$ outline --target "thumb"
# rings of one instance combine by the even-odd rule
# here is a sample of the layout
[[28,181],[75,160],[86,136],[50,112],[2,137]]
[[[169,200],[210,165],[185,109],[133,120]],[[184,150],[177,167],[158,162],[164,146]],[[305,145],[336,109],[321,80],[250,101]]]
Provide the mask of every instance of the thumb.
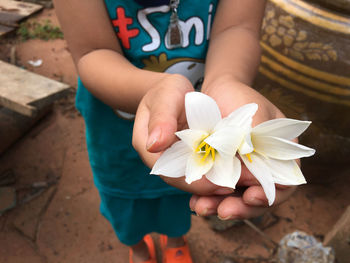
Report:
[[148,151],[153,153],[163,151],[173,144],[176,140],[175,132],[177,131],[178,127],[178,123],[184,110],[184,97],[180,96],[176,97],[168,96],[164,99],[161,99],[150,107],[149,117],[148,132],[149,130],[148,137],[146,147]]

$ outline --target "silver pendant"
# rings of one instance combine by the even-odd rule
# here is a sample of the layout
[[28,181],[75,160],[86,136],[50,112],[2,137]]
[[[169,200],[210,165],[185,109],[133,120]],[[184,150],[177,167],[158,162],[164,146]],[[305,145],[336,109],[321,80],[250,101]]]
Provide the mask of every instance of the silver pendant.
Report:
[[170,0],[170,7],[172,12],[169,23],[168,30],[166,37],[167,47],[171,49],[176,48],[178,48],[182,46],[183,40],[182,31],[180,26],[178,17],[177,12],[177,8],[179,4],[180,0]]

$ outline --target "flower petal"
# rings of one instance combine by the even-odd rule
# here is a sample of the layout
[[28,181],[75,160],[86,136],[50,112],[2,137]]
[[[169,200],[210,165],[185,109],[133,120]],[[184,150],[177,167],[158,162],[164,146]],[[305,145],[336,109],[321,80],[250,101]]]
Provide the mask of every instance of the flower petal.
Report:
[[208,158],[203,162],[201,159],[202,155],[201,155],[197,153],[192,153],[189,157],[187,161],[186,169],[185,173],[186,177],[185,181],[189,184],[190,184],[194,181],[201,179],[203,175],[207,173],[212,167],[214,162],[212,158]]
[[290,160],[297,159],[303,157],[307,157],[312,156],[315,152],[315,150],[306,146],[299,144],[280,138],[269,136],[254,136],[253,134],[252,139],[255,151],[265,156],[280,160]]
[[240,160],[236,157],[226,157],[226,158],[219,155],[215,158],[214,167],[206,174],[206,178],[214,184],[224,187],[236,188],[235,187],[240,177],[241,171],[241,164]]
[[242,127],[243,128],[251,125],[252,121],[252,119],[258,108],[258,105],[255,103],[251,103],[243,106],[237,109],[230,114],[226,117],[221,120],[214,129],[215,131],[220,129],[223,127],[231,126],[235,126]]
[[277,160],[268,158],[267,160],[266,158],[266,163],[270,170],[272,174],[275,183],[283,185],[297,185],[304,184],[307,182],[306,181],[299,167],[296,162],[297,161],[292,160],[288,161],[281,160]]
[[192,152],[187,145],[183,141],[179,141],[175,143],[162,154],[156,162],[152,169],[151,174],[159,175],[163,175],[169,177],[177,178],[185,175],[186,166],[187,160]]
[[275,119],[264,122],[254,127],[252,132],[257,135],[262,136],[268,136],[279,137],[287,140],[291,140],[297,137],[301,134],[308,128],[311,123],[310,121],[302,121],[293,119],[283,118],[278,118],[280,119]]
[[251,140],[251,135],[249,132],[244,138],[239,148],[239,153],[241,154],[245,154],[253,152],[254,148]]
[[270,207],[273,203],[275,199],[276,191],[274,181],[271,173],[268,167],[265,163],[265,162],[258,154],[254,153],[250,155],[252,163],[245,155],[241,155],[241,157],[244,163],[249,170],[255,177],[259,182],[263,188],[263,189],[268,200]]
[[204,140],[205,142],[222,154],[228,155],[232,157],[235,155],[238,148],[241,144],[244,134],[245,136],[244,131],[242,131],[240,127],[236,127],[230,126],[232,127],[226,127],[216,131],[211,135]]
[[190,129],[198,130],[202,130],[210,133],[218,122],[221,120],[221,114],[219,109],[215,101],[210,97],[200,92],[188,92],[185,97],[185,105],[187,121],[188,125]]
[[199,145],[201,141],[209,135],[209,134],[201,130],[197,130],[187,129],[175,133],[185,144],[193,150],[194,149]]

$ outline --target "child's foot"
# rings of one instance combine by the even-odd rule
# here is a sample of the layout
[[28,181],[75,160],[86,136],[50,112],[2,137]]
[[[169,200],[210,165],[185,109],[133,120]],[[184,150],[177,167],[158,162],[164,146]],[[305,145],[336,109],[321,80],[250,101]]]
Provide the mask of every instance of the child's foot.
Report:
[[129,258],[129,262],[132,263],[156,263],[155,252],[155,247],[152,239],[150,235],[146,235],[142,241],[135,245],[130,248]]
[[188,245],[186,240],[184,237],[174,238],[168,238],[168,237],[164,235],[160,235],[160,242],[162,250],[162,253],[163,263],[193,263],[190,253]]

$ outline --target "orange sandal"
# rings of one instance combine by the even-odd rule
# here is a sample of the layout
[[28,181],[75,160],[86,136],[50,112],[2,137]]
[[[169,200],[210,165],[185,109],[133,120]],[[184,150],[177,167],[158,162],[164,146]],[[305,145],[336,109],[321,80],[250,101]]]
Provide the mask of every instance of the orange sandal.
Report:
[[[142,262],[145,263],[157,263],[156,257],[155,246],[152,238],[149,234],[145,236],[144,237],[143,239],[146,244],[147,245],[150,256],[150,259],[146,261]],[[131,248],[129,250],[129,263],[133,263],[132,256],[133,258],[133,252]]]
[[160,242],[162,253],[162,263],[193,263],[190,253],[188,245],[186,240],[184,236],[185,245],[181,247],[173,248],[171,248],[167,247],[168,236],[164,235],[160,235]]

